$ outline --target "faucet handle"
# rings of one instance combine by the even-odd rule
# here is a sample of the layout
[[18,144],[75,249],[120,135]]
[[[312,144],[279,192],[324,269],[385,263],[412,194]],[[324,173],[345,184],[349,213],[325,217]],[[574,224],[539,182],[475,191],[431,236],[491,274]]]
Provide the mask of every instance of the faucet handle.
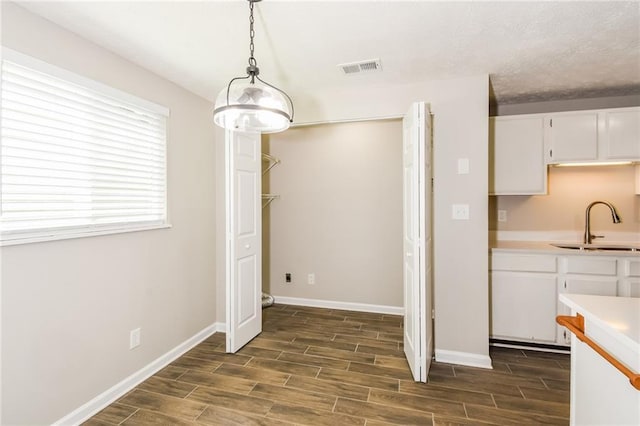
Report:
[[592,240],[593,239],[598,238],[603,238],[606,236],[602,235],[591,235]]

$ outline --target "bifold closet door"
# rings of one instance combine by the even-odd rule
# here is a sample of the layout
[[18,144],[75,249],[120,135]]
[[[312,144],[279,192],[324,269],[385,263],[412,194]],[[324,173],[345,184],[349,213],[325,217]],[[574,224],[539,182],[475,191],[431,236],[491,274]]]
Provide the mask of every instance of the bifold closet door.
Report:
[[404,352],[415,381],[426,382],[433,352],[431,311],[432,301],[432,225],[431,204],[432,192],[430,115],[424,102],[413,103],[403,120],[403,246],[404,250],[403,263],[404,307]]
[[262,330],[262,307],[261,303],[262,281],[262,250],[261,231],[262,225],[261,202],[261,135],[257,133],[227,131],[225,139],[226,167],[226,333],[226,352],[234,353],[259,334]]

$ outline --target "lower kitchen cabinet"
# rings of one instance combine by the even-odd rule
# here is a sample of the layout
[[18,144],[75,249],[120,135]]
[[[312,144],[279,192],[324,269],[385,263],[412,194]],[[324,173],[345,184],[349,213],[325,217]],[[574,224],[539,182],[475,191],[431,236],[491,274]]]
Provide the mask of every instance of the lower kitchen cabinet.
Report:
[[497,253],[492,255],[491,260],[490,293],[491,309],[490,334],[492,338],[518,341],[544,343],[554,343],[556,338],[556,328],[555,321],[557,302],[557,256],[526,253]]
[[[618,281],[616,276],[568,276],[563,279],[558,293],[595,295],[604,296],[618,296]],[[557,343],[561,345],[571,345],[571,333],[564,327],[557,325]],[[570,315],[571,313],[569,309],[558,301],[558,315]]]
[[622,264],[623,274],[623,279],[620,281],[619,286],[618,295],[629,297],[640,297],[640,259],[625,259]]
[[557,325],[555,319],[557,315],[570,315],[569,309],[558,301],[559,294],[581,294],[632,297],[640,297],[640,258],[636,256],[632,257],[590,254],[565,256],[556,254],[532,253],[525,250],[493,253],[491,257],[490,286],[491,315],[490,328],[490,338],[529,343],[541,343],[570,346],[570,333],[563,327]]
[[556,303],[557,293],[555,276],[547,274],[501,272],[496,271],[491,276],[491,325],[491,331],[492,337],[500,339],[517,340],[544,343],[554,343],[556,339]]
[[640,298],[640,279],[624,279],[619,284],[619,289],[618,294],[619,296]]

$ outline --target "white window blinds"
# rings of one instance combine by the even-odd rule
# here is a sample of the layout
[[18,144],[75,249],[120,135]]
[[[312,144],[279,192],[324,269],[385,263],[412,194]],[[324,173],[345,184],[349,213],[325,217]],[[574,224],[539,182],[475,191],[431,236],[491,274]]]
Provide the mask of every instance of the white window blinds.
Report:
[[144,228],[166,224],[166,118],[169,110],[14,52],[3,50],[1,86],[1,143],[0,157],[1,185],[0,238],[3,242],[57,236],[64,237]]

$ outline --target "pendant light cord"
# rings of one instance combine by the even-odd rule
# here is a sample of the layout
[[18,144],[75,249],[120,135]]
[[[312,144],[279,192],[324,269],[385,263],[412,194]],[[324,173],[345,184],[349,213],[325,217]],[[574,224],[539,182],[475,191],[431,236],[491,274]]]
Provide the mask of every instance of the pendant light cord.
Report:
[[254,39],[255,35],[254,26],[254,17],[253,13],[254,7],[254,1],[249,0],[249,7],[250,11],[249,22],[249,27],[250,43],[249,45],[250,49],[249,66],[257,66],[257,62],[254,56]]
[[[234,82],[239,80],[250,79],[250,84],[255,84],[256,79],[263,84],[273,89],[283,95],[288,102],[291,113],[286,115],[290,123],[293,123],[294,111],[294,107],[293,102],[287,93],[275,86],[270,84],[258,77],[259,73],[259,69],[257,65],[257,61],[254,56],[255,45],[254,44],[255,33],[254,26],[254,3],[262,0],[248,0],[250,13],[249,16],[250,55],[248,61],[249,66],[246,68],[247,76],[232,78],[227,85],[226,94],[226,105],[220,109],[225,109],[230,107],[230,95],[231,87]],[[282,113],[281,111],[277,111],[278,113]]]

